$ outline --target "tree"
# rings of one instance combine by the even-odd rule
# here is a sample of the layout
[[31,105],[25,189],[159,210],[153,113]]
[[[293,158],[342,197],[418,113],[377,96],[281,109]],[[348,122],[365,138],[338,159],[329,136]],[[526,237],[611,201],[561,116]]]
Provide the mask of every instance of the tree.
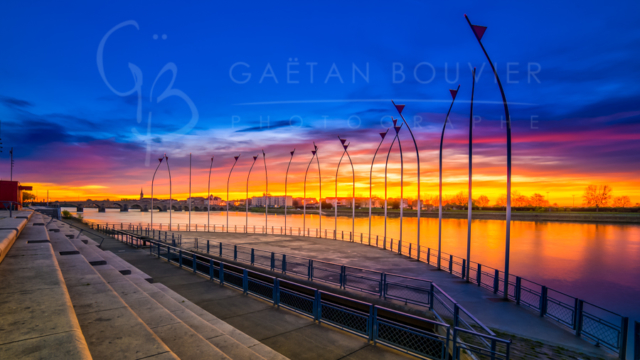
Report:
[[629,196],[619,196],[614,198],[613,199],[612,207],[630,207],[631,205],[631,201]]
[[502,207],[506,206],[507,199],[506,195],[500,195],[496,201],[496,202],[494,206],[497,207]]
[[530,205],[536,207],[548,207],[549,203],[547,199],[542,195],[537,193],[534,193],[530,198]]
[[531,205],[529,198],[526,196],[521,194],[517,191],[513,191],[511,196],[512,206],[517,207],[526,207]]
[[292,203],[293,207],[297,208],[299,205],[299,204],[298,200],[293,200]]
[[35,195],[29,192],[24,191],[22,194],[22,199],[23,203],[25,201],[34,200],[36,198]]
[[484,195],[479,196],[474,202],[475,205],[481,208],[489,205],[490,201],[488,197]]
[[455,195],[451,198],[449,200],[449,204],[459,206],[463,206],[468,205],[468,194],[462,191],[461,191]]
[[589,207],[599,207],[606,206],[611,199],[612,195],[611,196],[612,188],[608,185],[589,185],[585,190],[583,196],[583,205]]

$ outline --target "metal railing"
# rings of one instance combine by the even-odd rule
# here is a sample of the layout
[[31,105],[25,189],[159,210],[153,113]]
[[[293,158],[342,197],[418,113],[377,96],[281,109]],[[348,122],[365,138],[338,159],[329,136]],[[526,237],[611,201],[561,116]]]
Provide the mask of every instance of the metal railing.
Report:
[[[508,299],[535,312],[540,316],[549,318],[570,329],[577,335],[597,346],[602,346],[618,354],[623,360],[626,354],[629,318],[603,308],[596,305],[515,275],[509,274]],[[199,228],[209,232],[229,232],[305,236],[357,242],[387,250],[419,260],[436,267],[438,263],[437,251],[424,246],[418,251],[413,244],[396,239],[373,236],[364,233],[346,234],[325,229],[321,231],[311,228],[303,229],[257,226],[236,226],[226,229],[224,225],[204,225]],[[462,278],[500,296],[504,296],[504,272],[472,261],[468,266],[465,259],[441,251],[440,269]],[[383,284],[385,297],[419,305],[429,305],[419,293],[425,291],[422,287],[414,288],[403,282],[399,284],[391,282]],[[154,237],[156,232],[170,232],[168,224],[154,224],[153,228],[149,228],[149,224],[126,224],[137,228],[139,232]],[[363,276],[353,284],[348,281],[349,288],[367,292],[376,291],[372,277]],[[336,282],[336,270],[327,265],[318,269],[314,268],[311,272],[319,271],[322,276],[316,277],[318,281],[323,281],[323,274],[331,284]],[[173,224],[170,228],[185,231],[195,229],[194,225],[182,224]],[[124,223],[101,223],[110,228],[124,227]],[[441,306],[440,311],[451,312],[452,306]],[[358,283],[369,286],[357,289]],[[405,292],[404,296],[396,296]]]
[[[460,344],[460,339],[456,340],[449,324],[419,317],[295,283],[233,265],[187,250],[144,237],[129,234],[123,231],[99,227],[97,229],[124,241],[132,246],[139,247],[148,245],[150,253],[179,267],[207,277],[211,280],[237,289],[270,302],[277,306],[286,308],[314,319],[320,323],[325,323],[365,338],[376,343],[380,343],[418,357],[433,359],[450,359],[450,344]],[[233,253],[238,253],[236,248]]]

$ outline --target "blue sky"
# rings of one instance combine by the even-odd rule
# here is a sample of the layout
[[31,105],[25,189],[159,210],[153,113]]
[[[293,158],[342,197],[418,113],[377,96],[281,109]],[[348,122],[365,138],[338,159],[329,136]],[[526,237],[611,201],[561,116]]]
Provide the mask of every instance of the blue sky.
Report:
[[[638,159],[640,71],[640,28],[637,24],[640,3],[628,0],[609,7],[594,1],[577,3],[542,1],[533,5],[520,2],[375,2],[269,3],[259,2],[112,2],[7,3],[0,17],[0,115],[5,149],[14,146],[22,181],[42,184],[41,188],[73,184],[75,188],[98,185],[111,189],[105,193],[124,194],[147,181],[146,162],[167,151],[181,169],[190,151],[205,165],[211,153],[220,157],[220,170],[230,166],[231,153],[269,149],[278,171],[285,165],[292,146],[308,152],[311,140],[323,145],[328,169],[335,168],[340,150],[335,135],[350,137],[354,151],[362,151],[361,166],[371,162],[371,148],[377,146],[377,133],[389,126],[389,116],[397,116],[390,99],[407,103],[405,113],[420,143],[426,180],[433,175],[433,158],[444,116],[451,100],[448,89],[462,85],[454,107],[446,154],[450,162],[450,183],[463,185],[471,83],[470,65],[482,70],[476,85],[474,113],[482,118],[477,128],[479,175],[485,174],[487,191],[497,195],[504,153],[501,99],[491,71],[463,15],[467,13],[474,24],[489,26],[483,40],[504,84],[514,123],[514,150],[523,192],[529,192],[539,180],[568,199],[588,182],[609,182],[636,197]],[[98,56],[100,42],[110,30],[126,21],[131,21],[107,37],[102,56],[105,77],[100,75]],[[553,180],[575,183],[575,189],[553,184]],[[112,172],[127,172],[128,180],[119,179]],[[158,76],[165,67],[176,70],[173,84],[171,69]],[[174,91],[161,95],[170,84]],[[6,165],[0,172],[6,178]]]

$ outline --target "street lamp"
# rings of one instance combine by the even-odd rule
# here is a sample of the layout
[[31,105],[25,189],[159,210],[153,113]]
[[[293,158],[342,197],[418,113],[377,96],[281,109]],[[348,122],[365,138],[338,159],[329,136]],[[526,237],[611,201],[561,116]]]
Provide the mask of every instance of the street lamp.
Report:
[[[346,154],[347,154],[349,160],[352,168],[353,183],[352,194],[352,237],[351,241],[355,243],[355,173],[352,161],[349,154],[347,149],[350,144],[343,144],[344,149]],[[343,141],[342,138],[341,141]]]
[[389,130],[389,129],[384,133],[379,133],[381,137],[381,140],[378,147],[377,148],[373,158],[370,173],[370,189],[369,210],[369,245],[371,245],[371,233],[372,211],[372,172],[375,160],[375,158],[385,137]]
[[[309,163],[306,171],[305,174],[303,189],[303,235],[306,234],[306,181],[309,168],[313,160],[316,155],[316,151],[317,150],[312,150],[312,157]],[[317,146],[316,148],[314,143],[314,145],[315,149],[317,149]]]
[[510,117],[506,97],[500,80],[494,65],[490,58],[481,41],[487,27],[475,25],[473,26],[465,13],[465,17],[474,34],[486,57],[492,69],[501,93],[507,125],[506,130],[507,156],[507,196],[506,219],[505,265],[504,290],[504,298],[508,299],[509,275],[510,234],[511,208],[511,136]]
[[416,140],[411,129],[408,124],[406,120],[402,114],[405,105],[396,104],[392,99],[392,103],[395,107],[402,119],[404,123],[409,131],[413,141],[416,152],[417,160],[417,195],[418,199],[417,216],[417,259],[420,259],[421,248],[420,244],[421,238],[420,234],[421,216],[421,209],[422,205],[421,201],[420,182],[420,161],[419,152]]
[[189,178],[189,224],[188,231],[192,230],[191,229],[191,213],[192,207],[191,188],[191,176],[192,160],[192,156],[190,152],[190,159]]
[[339,162],[336,171],[335,190],[334,211],[335,217],[335,222],[334,239],[337,239],[337,212],[338,196],[337,198],[338,192],[338,175],[339,167],[344,156],[346,152],[346,148],[345,145],[346,139],[342,139],[338,136],[339,139],[343,146],[344,150]]
[[249,179],[251,171],[258,157],[258,155],[254,156],[253,157],[253,162],[251,166],[247,177],[246,194],[245,206],[246,210],[246,222],[245,233],[249,232],[248,231],[248,193]]
[[169,159],[165,152],[164,156],[167,165],[170,183],[170,202],[169,211],[170,216],[169,225],[169,229],[171,232],[172,228],[172,209],[172,186],[170,169],[169,164]]
[[319,232],[321,235],[322,225],[321,227],[322,212],[321,191],[321,171],[319,161],[319,156],[317,152],[318,147],[316,146],[314,141],[314,146],[316,153],[316,159],[318,168],[319,176]]
[[212,157],[211,160],[209,176],[208,185],[208,194],[207,198],[208,206],[208,213],[207,232],[211,231],[210,230],[210,204],[211,206],[210,184],[212,168],[214,157]]
[[285,194],[284,201],[285,205],[284,214],[285,219],[284,220],[285,233],[286,235],[287,223],[287,183],[288,173],[292,160],[293,156],[295,152],[295,147],[294,150],[290,152],[291,156],[287,169],[285,176]]
[[229,229],[229,182],[231,174],[237,162],[237,161],[241,154],[237,155],[239,156],[234,156],[235,161],[234,162],[231,169],[228,177],[227,188],[226,214],[226,224],[227,228],[226,230],[228,233]]
[[[397,129],[396,134],[389,149],[385,165],[385,196],[384,213],[385,217],[384,224],[384,237],[383,248],[386,249],[387,226],[387,215],[388,207],[387,184],[387,174],[388,164],[390,153],[396,140],[398,137],[399,129]],[[394,129],[396,128],[397,120],[393,120],[394,122]],[[401,128],[402,124],[398,127]]]
[[268,190],[268,177],[266,163],[266,155],[264,151],[265,150],[262,150],[264,166],[265,168],[265,173],[266,189],[265,196],[266,194],[265,203],[265,233],[266,235],[268,224],[268,201],[269,197]]
[[472,76],[472,89],[470,105],[469,132],[469,169],[468,192],[468,216],[467,253],[466,266],[467,266],[465,274],[466,276],[466,281],[469,282],[470,264],[471,233],[472,211],[473,204],[472,197],[472,155],[473,133],[473,106],[475,86],[475,77],[476,69],[474,66]]
[[440,270],[441,260],[441,233],[442,211],[442,157],[443,143],[444,135],[448,119],[458,91],[460,87],[460,84],[456,90],[450,90],[451,95],[453,99],[452,100],[451,104],[446,116],[441,135],[440,147],[439,156],[439,211],[438,244],[438,250],[437,269]]
[[151,227],[153,230],[153,197],[154,199],[153,192],[153,188],[155,176],[159,167],[161,164],[163,160],[163,157],[162,157],[157,160],[159,160],[159,164],[157,166],[155,170],[152,178],[151,191]]
[[[401,182],[400,186],[401,190],[400,203],[400,223],[399,236],[399,240],[402,240],[403,226],[403,210],[404,206],[403,191],[403,154],[401,145],[401,141],[399,137],[399,132],[402,126],[402,123],[400,126],[396,126],[398,120],[394,119],[394,128],[396,132],[397,136],[401,161]],[[402,244],[400,242],[399,246]]]

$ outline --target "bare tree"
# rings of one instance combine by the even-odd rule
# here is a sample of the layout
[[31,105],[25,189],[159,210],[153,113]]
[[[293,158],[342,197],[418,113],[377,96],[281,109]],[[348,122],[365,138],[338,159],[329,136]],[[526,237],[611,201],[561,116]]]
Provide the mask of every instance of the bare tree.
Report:
[[480,208],[485,207],[489,205],[490,201],[488,197],[484,195],[480,195],[475,201],[474,199],[474,204]]
[[631,201],[629,196],[617,196],[619,197],[614,197],[613,200],[612,206],[615,207],[621,207],[623,208],[632,206],[631,205]]
[[613,189],[608,185],[589,185],[585,190],[583,197],[583,205],[589,207],[594,207],[598,208],[600,207],[607,206],[612,197],[611,193]]

